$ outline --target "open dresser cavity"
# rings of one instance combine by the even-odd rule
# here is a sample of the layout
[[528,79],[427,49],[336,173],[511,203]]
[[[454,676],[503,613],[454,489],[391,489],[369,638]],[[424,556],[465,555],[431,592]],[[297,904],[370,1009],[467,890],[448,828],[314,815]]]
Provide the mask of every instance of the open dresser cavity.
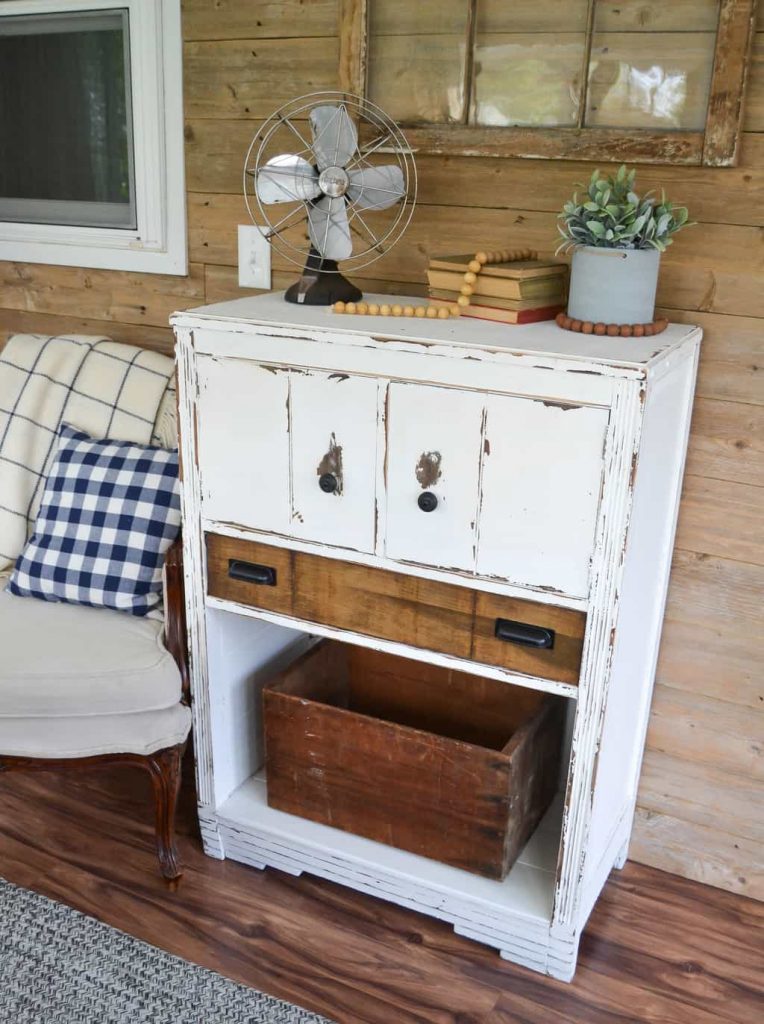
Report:
[[[323,309],[288,305],[274,294],[177,313],[185,548],[200,822],[206,853],[299,874],[306,871],[448,921],[458,933],[498,948],[503,957],[566,980],[573,976],[581,931],[608,875],[627,855],[662,621],[700,342],[699,329],[674,324],[660,337],[625,339],[568,333],[549,323],[512,327],[484,322],[340,318]],[[526,690],[553,695],[561,711],[561,749],[549,750],[558,791],[540,820],[526,814],[533,831],[504,878],[469,871],[469,841],[449,865],[412,852],[420,838],[379,842],[398,822],[379,823],[372,806],[360,835],[324,822],[346,812],[319,787],[280,786],[280,807],[302,808],[300,815],[268,805],[262,693],[322,638],[352,646],[421,670],[421,677],[473,680],[476,718],[488,736],[494,680],[521,697]],[[270,736],[280,764],[291,764],[297,752],[286,731]],[[385,729],[361,722],[359,735],[384,748]],[[390,695],[380,683],[369,706],[385,708]],[[330,703],[320,714],[334,730],[342,720]],[[344,774],[329,745],[326,756],[337,779]]]

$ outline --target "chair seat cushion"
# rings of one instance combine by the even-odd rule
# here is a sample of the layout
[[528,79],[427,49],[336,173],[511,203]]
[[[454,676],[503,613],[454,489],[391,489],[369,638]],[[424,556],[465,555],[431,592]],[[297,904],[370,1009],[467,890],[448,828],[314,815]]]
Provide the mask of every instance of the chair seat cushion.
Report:
[[[179,668],[164,646],[162,622],[128,615],[113,610],[47,602],[12,595],[0,589],[0,718],[116,715],[164,709],[177,705],[182,694]],[[0,752],[7,752],[0,743]]]
[[191,723],[191,711],[187,706],[177,703],[172,707],[157,711],[127,714],[75,717],[0,718],[0,755],[52,759],[91,757],[104,754],[127,753],[146,755],[184,742],[188,735]]

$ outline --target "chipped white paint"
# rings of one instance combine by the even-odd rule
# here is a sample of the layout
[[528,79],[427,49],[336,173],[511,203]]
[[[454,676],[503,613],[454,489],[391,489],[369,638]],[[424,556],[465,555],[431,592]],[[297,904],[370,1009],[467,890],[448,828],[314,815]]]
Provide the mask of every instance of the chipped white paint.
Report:
[[[177,314],[186,560],[201,829],[206,852],[261,867],[316,874],[452,923],[457,933],[498,948],[503,957],[565,980],[573,975],[582,928],[611,869],[623,863],[629,836],[662,617],[700,336],[699,330],[677,325],[653,339],[601,339],[563,332],[550,323],[511,328],[468,321],[424,323],[334,316],[324,310],[287,306],[276,295]],[[259,687],[275,667],[314,641],[311,634],[333,637],[570,696],[572,743],[566,789],[502,884],[270,809],[261,772]],[[523,676],[206,597],[202,531],[207,529],[488,591],[586,610],[588,618],[579,688]],[[316,470],[333,435],[357,483],[351,500],[318,491]],[[455,513],[433,543],[421,524],[438,522],[417,507],[417,461],[425,477],[442,471],[431,488]],[[258,475],[260,458],[272,467],[285,517],[263,518]],[[262,392],[266,377],[280,388],[266,415],[252,400],[247,381]]]
[[487,395],[481,514],[479,520],[478,574],[503,577],[517,584],[547,589],[583,598],[588,594],[590,568],[602,477],[603,443],[608,420],[608,409]]
[[227,518],[253,528],[288,532],[290,525],[290,471],[288,418],[289,374],[282,368],[264,367],[252,361],[218,359],[211,357],[198,357],[197,364],[199,387],[199,421],[206,424],[198,439],[202,502],[206,515],[215,518]]
[[[379,444],[382,451],[378,455],[378,470],[377,493],[383,499],[377,502],[378,523],[377,528],[378,537],[377,554],[373,555],[343,547],[342,558],[360,565],[373,565],[409,575],[457,584],[486,592],[527,599],[531,598],[536,602],[586,611],[588,607],[588,600],[527,586],[519,587],[509,581],[477,576],[472,570],[444,570],[418,562],[388,559],[384,553],[386,514],[384,474],[384,434]],[[202,516],[203,530],[246,540],[255,540],[308,553],[326,554],[325,546],[284,534],[247,529],[235,524],[207,518]],[[378,418],[378,423],[384,423],[384,416]]]
[[[457,389],[397,383],[389,385],[387,437],[386,537],[385,552],[389,559],[474,571],[483,397],[479,392],[464,392]],[[417,502],[426,491],[437,504],[431,512],[422,511]]]
[[[337,545],[367,552],[373,551],[375,534],[376,451],[378,382],[374,378],[350,376],[342,373],[295,373],[290,376],[290,437],[292,496],[291,524],[288,532],[298,537],[330,545]],[[321,474],[333,475],[337,481],[336,492],[325,492],[317,484]]]

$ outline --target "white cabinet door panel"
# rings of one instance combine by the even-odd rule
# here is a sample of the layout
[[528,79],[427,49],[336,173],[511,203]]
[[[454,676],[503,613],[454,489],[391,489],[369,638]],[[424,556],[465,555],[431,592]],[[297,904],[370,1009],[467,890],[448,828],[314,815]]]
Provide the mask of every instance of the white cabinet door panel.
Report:
[[479,575],[498,577],[522,585],[552,589],[578,598],[587,596],[603,468],[603,448],[608,419],[608,409],[563,405],[523,398],[488,395],[477,566]]
[[[447,569],[474,570],[475,548],[481,452],[481,433],[484,399],[480,394],[446,388],[392,382],[389,387],[387,434],[387,458],[386,553],[388,557]],[[417,502],[426,492],[438,500],[433,511],[423,511]]]
[[197,429],[201,475],[203,513],[207,518],[257,529],[285,533],[289,525],[289,466],[288,401],[289,378],[287,370],[267,368],[246,360],[224,359],[200,355],[197,360],[199,380],[198,420]]
[[[374,378],[355,377],[340,373],[292,371],[290,383],[290,423],[292,462],[292,509],[290,533],[296,537],[366,552],[374,551],[376,510],[375,497],[378,380]],[[335,486],[335,490],[322,490],[321,479],[327,487]]]

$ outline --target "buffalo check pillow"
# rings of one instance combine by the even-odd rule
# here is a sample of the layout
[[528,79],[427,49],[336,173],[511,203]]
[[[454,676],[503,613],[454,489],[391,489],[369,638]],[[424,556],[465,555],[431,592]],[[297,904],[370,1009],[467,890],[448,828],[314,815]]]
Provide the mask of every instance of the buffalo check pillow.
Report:
[[142,616],[157,608],[161,600],[162,569],[165,553],[179,533],[180,517],[177,451],[111,440],[96,440],[64,423],[59,429],[59,447],[46,480],[40,506],[31,538],[17,561],[7,587],[12,594],[47,600],[113,608]]

